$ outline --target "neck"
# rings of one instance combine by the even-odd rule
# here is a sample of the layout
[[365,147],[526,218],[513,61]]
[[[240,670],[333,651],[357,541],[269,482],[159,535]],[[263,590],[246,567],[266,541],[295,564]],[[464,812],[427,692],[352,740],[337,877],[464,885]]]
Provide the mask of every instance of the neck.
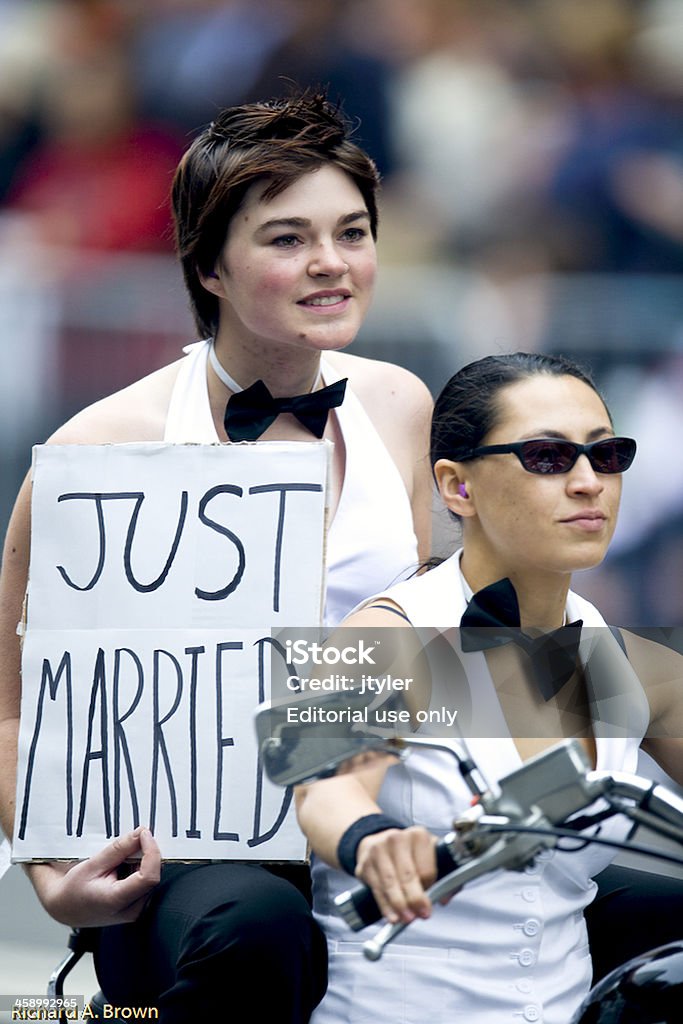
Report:
[[534,578],[511,573],[510,577],[517,593],[520,610],[521,629],[530,629],[551,630],[561,627],[566,621],[566,604],[570,581],[569,577],[557,575],[549,578],[547,574]]
[[532,568],[524,569],[500,564],[495,566],[483,562],[479,562],[465,551],[461,560],[461,571],[471,589],[475,592],[505,577],[510,579],[516,591],[519,605],[521,629],[552,630],[564,625],[567,596],[571,580],[570,574],[546,572]]
[[[320,372],[320,352],[297,349],[291,346],[263,345],[258,351],[254,348],[227,342],[218,334],[215,343],[215,353],[220,364],[241,388],[247,388],[257,380],[263,380],[274,398],[308,393],[316,386]],[[225,388],[223,382],[219,382],[221,387]]]

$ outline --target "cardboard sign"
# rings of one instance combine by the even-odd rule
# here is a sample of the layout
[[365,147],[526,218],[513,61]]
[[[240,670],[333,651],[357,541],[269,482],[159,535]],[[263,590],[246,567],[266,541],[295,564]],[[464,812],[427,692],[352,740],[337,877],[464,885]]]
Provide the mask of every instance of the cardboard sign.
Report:
[[303,860],[306,846],[291,809],[291,792],[275,788],[263,775],[253,727],[255,705],[269,696],[271,629],[287,625],[318,624],[322,616],[329,443],[264,442],[240,445],[191,446],[156,443],[96,446],[39,446],[34,451],[31,561],[22,668],[22,702],[13,860],[80,858],[91,855],[113,838],[142,823],[152,827],[165,859]]

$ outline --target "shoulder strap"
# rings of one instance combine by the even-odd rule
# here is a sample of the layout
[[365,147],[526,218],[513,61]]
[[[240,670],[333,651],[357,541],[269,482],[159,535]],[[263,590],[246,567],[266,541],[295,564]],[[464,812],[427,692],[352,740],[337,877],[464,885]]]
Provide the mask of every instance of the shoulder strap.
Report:
[[402,611],[395,607],[387,604],[374,603],[368,606],[369,609],[378,609],[390,611],[397,615],[409,623],[411,621],[407,615]]

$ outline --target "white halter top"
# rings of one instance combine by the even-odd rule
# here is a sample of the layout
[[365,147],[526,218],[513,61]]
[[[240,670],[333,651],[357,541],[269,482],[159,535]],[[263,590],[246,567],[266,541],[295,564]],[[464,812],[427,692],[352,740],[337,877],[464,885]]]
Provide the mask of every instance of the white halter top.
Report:
[[[419,563],[410,502],[400,473],[370,419],[353,391],[347,386],[344,403],[335,410],[346,451],[346,469],[338,506],[328,534],[327,592],[325,620],[330,626],[340,622],[358,602],[411,574]],[[207,384],[207,364],[211,341],[207,340],[188,347],[171,395],[164,438],[168,443],[220,443],[211,414]],[[324,384],[329,384],[341,378],[324,360],[321,369]]]

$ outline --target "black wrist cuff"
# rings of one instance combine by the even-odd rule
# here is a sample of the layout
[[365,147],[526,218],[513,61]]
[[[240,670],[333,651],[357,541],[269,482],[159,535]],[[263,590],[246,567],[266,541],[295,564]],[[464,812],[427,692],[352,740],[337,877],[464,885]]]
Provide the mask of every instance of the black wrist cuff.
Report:
[[355,874],[357,858],[357,848],[364,837],[393,828],[402,829],[407,826],[387,815],[380,813],[374,813],[362,817],[351,824],[343,834],[339,841],[337,849],[337,858],[342,868],[351,875]]

